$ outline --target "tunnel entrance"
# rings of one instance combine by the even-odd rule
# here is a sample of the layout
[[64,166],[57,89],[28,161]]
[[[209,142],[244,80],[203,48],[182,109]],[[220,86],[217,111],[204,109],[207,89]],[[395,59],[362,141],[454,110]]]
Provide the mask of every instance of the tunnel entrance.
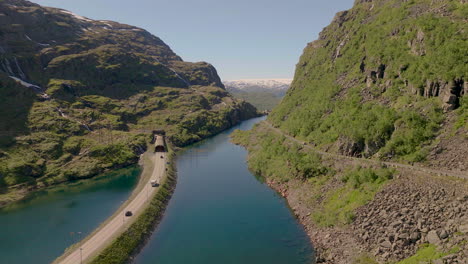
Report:
[[155,147],[155,152],[166,152],[166,150],[164,146],[161,146],[159,145]]
[[167,152],[166,144],[165,141],[165,137],[162,135],[154,135],[154,151],[157,152]]

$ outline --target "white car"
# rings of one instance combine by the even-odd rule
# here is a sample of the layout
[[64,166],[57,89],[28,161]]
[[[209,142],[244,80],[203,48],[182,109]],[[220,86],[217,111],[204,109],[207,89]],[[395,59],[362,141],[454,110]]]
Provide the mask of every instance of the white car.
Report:
[[158,187],[159,185],[159,181],[155,179],[156,180],[151,180],[150,183],[152,187]]

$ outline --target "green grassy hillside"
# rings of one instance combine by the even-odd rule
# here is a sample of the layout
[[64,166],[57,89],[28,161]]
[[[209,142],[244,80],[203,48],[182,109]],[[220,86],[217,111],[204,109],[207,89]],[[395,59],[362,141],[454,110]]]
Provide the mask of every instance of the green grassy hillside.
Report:
[[417,0],[408,1],[380,0],[359,2],[350,10],[337,14],[333,21],[320,35],[319,39],[311,43],[306,47],[297,67],[294,82],[282,102],[269,117],[269,121],[291,134],[319,145],[325,149],[330,149],[348,155],[417,161],[423,161],[429,152],[431,143],[441,130],[441,126],[458,125],[452,129],[466,131],[467,94],[468,50],[466,43],[466,18],[468,14],[468,6],[458,1],[439,1]]
[[0,2],[0,121],[0,188],[2,193],[8,193],[7,187],[23,184],[27,187],[37,188],[69,180],[91,177],[109,169],[125,166],[135,163],[151,139],[151,131],[157,129],[166,130],[169,140],[177,146],[184,146],[210,136],[257,114],[255,108],[246,102],[232,98],[225,90],[214,67],[204,62],[195,63],[185,62],[172,51],[163,41],[142,29],[110,21],[91,20],[60,9],[47,8],[22,0],[5,0]]
[[281,97],[279,97],[272,93],[268,92],[240,92],[238,93],[232,93],[232,95],[236,98],[244,100],[255,106],[258,110],[263,111],[270,111],[281,102]]

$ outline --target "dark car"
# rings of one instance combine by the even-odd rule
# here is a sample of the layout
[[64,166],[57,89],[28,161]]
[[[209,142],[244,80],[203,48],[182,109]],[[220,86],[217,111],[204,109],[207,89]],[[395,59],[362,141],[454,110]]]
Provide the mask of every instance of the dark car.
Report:
[[133,215],[134,214],[130,211],[127,211],[125,214],[125,216],[129,217]]
[[162,159],[165,157],[161,156],[159,157]]

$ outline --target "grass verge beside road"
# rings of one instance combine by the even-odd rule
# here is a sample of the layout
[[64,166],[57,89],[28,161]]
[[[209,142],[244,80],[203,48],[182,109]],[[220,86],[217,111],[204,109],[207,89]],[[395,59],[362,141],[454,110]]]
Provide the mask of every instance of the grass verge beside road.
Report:
[[136,221],[131,224],[129,228],[113,241],[112,244],[105,249],[95,258],[90,262],[93,264],[115,264],[126,263],[139,252],[145,240],[149,238],[156,225],[157,225],[162,217],[168,202],[175,188],[176,182],[176,169],[174,163],[175,153],[171,151],[168,159],[170,162],[167,167],[167,175],[162,183],[160,188],[151,201],[148,207],[138,217]]

